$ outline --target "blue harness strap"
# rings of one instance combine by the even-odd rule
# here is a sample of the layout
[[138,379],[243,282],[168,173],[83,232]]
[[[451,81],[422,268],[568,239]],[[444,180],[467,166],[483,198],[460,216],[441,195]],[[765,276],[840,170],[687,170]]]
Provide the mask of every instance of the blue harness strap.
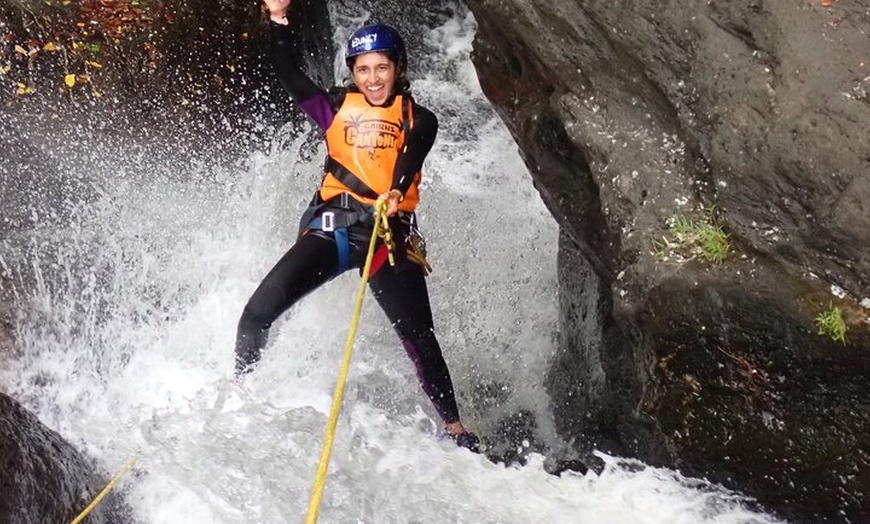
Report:
[[350,249],[347,228],[339,228],[334,231],[335,240],[338,252],[338,265],[337,274],[340,274],[349,269],[350,259]]
[[[374,209],[355,204],[347,193],[343,193],[335,200],[340,209],[329,208],[325,211],[320,212],[324,205],[323,203],[310,206],[302,218],[300,231],[311,230],[320,230],[326,232],[333,232],[338,254],[338,265],[337,274],[341,274],[350,268],[350,248],[348,228],[358,223],[370,224],[373,220]],[[319,217],[310,218],[319,212]]]
[[346,227],[333,227],[332,221],[327,221],[328,225],[324,228],[324,221],[320,216],[308,223],[307,229],[321,230],[334,233],[334,237],[338,253],[338,266],[336,274],[340,274],[349,269],[350,259],[350,249],[348,232]]
[[341,274],[350,268],[350,247],[347,226],[353,223],[359,222],[356,213],[352,214],[349,213],[336,216],[334,212],[327,212],[319,217],[315,218],[308,223],[307,229],[321,230],[325,232],[333,232],[338,254],[338,263],[337,274]]

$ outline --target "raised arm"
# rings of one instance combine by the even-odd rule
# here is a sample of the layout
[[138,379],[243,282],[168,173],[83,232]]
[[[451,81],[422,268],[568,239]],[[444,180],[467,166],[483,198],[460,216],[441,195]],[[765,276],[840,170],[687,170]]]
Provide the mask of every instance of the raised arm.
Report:
[[286,91],[308,116],[323,130],[327,129],[332,122],[335,113],[327,93],[310,79],[302,70],[300,65],[294,59],[291,42],[293,36],[287,16],[290,0],[264,0],[270,12],[270,27],[273,59],[276,73],[280,82]]

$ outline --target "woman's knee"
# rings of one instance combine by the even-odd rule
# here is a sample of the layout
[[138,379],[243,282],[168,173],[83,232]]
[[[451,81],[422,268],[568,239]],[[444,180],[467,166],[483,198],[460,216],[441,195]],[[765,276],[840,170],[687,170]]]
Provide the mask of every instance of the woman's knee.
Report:
[[264,329],[270,327],[272,323],[282,312],[284,299],[284,294],[281,290],[273,288],[259,288],[249,300],[243,310],[240,320],[240,325],[255,326]]

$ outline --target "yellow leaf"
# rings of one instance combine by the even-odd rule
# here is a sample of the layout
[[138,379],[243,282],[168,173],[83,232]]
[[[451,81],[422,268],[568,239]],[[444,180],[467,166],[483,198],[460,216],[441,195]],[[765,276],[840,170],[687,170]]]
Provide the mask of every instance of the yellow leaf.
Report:
[[33,91],[30,87],[23,83],[19,82],[17,85],[17,94],[20,95],[28,95],[33,93]]
[[96,68],[102,68],[102,66],[100,63],[92,61],[86,61],[85,63],[90,66]]
[[75,85],[76,81],[76,76],[72,74],[67,74],[64,79],[65,82],[68,87],[71,88]]
[[57,50],[57,46],[53,43],[47,43],[43,48],[44,51],[48,52]]
[[26,50],[20,45],[15,45],[15,47],[14,48],[16,52],[23,55],[28,55],[27,50]]
[[102,97],[102,93],[96,90],[93,90],[93,94],[95,98],[99,98]]
[[7,64],[1,67],[0,68],[0,75],[5,75],[11,68],[11,64]]

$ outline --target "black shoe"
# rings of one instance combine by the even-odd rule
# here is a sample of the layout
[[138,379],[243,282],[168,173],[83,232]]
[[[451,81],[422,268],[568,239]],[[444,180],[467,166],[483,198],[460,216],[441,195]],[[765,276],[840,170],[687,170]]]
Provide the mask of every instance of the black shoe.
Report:
[[457,445],[458,446],[469,450],[474,453],[480,453],[480,442],[477,436],[473,433],[469,431],[466,431],[457,435],[450,435]]

